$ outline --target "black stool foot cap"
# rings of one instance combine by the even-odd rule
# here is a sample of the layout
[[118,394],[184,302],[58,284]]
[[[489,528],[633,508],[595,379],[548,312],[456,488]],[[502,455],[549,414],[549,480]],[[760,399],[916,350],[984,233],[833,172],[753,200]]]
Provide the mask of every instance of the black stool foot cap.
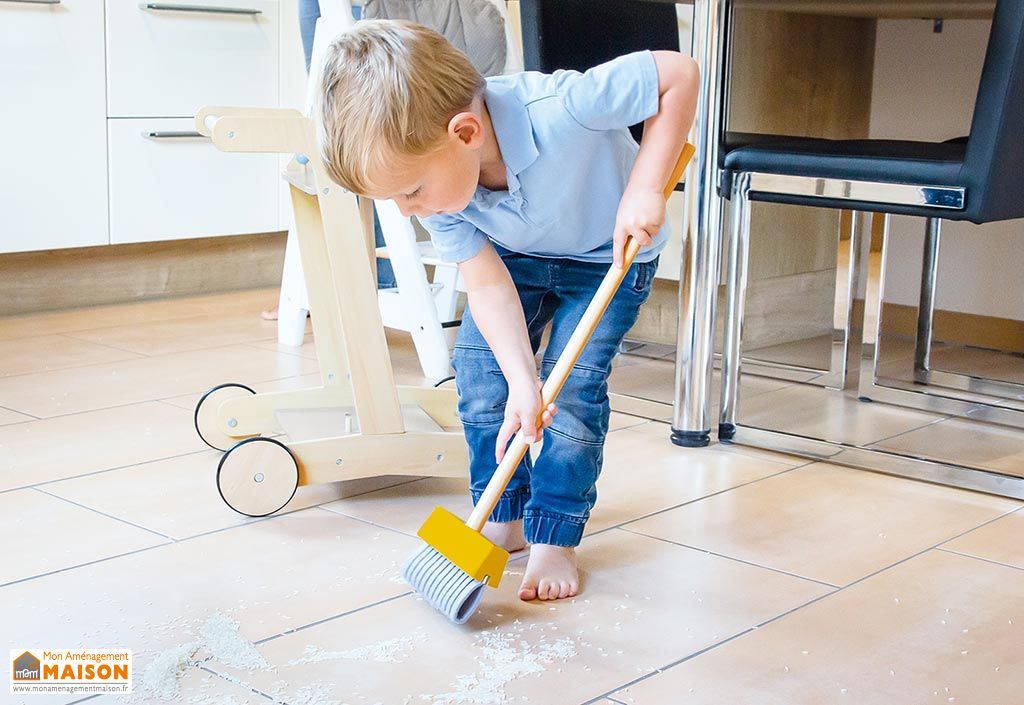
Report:
[[729,442],[734,438],[736,431],[736,425],[729,423],[723,423],[719,425],[718,436],[720,442]]
[[694,448],[704,447],[710,444],[710,431],[680,431],[672,429],[671,440],[675,445],[683,447]]

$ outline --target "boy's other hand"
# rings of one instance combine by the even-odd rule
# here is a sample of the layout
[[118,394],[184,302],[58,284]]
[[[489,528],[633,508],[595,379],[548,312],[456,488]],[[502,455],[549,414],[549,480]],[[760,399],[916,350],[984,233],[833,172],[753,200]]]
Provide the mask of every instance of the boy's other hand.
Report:
[[637,240],[642,248],[653,245],[653,236],[659,232],[665,220],[665,204],[664,195],[661,191],[635,188],[627,188],[619,204],[613,239],[613,257],[615,266],[622,268],[627,237],[631,235]]
[[556,404],[549,404],[541,415],[542,400],[541,391],[542,386],[539,379],[535,378],[528,382],[509,385],[509,395],[506,403],[505,416],[496,441],[495,454],[496,463],[500,463],[505,454],[506,448],[512,436],[522,428],[525,440],[531,444],[539,440],[542,430],[550,426],[557,411]]

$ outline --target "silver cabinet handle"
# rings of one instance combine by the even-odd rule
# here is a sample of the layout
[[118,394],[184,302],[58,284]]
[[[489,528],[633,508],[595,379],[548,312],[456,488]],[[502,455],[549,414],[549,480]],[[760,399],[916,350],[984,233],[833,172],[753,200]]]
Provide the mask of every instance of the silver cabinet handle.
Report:
[[0,2],[11,2],[29,4],[38,4],[55,5],[60,4],[62,0],[0,0]]
[[154,140],[171,139],[207,139],[207,137],[196,131],[147,131],[142,133],[143,137]]
[[255,15],[262,14],[263,10],[252,8],[245,8],[223,7],[192,5],[167,3],[143,3],[138,6],[144,10],[190,12],[201,13],[224,14],[247,15]]

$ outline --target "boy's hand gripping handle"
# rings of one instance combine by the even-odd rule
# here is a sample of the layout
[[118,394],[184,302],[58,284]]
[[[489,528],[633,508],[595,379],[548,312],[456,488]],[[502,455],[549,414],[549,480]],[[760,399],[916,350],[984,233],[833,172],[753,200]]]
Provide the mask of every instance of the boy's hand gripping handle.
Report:
[[[639,242],[630,236],[626,241],[622,267],[611,266],[544,384],[541,391],[542,400],[541,413],[557,398],[572,368],[577,361],[640,249]],[[466,523],[474,531],[481,531],[516,469],[524,456],[528,445],[521,429],[515,435],[513,440]],[[695,150],[692,144],[686,142],[664,191],[666,201],[681,177]]]

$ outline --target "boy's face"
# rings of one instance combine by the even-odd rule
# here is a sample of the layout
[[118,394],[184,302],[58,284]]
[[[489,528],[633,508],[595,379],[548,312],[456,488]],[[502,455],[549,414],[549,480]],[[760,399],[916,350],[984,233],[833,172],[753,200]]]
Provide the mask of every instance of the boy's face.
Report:
[[[389,174],[374,180],[376,193],[370,194],[374,199],[393,199],[404,216],[427,217],[442,213],[457,213],[466,208],[479,184],[481,149],[483,143],[482,128],[478,117],[470,113],[463,113],[452,119],[448,132],[437,150],[421,157],[394,159],[395,168]],[[461,120],[465,116],[473,117]]]

